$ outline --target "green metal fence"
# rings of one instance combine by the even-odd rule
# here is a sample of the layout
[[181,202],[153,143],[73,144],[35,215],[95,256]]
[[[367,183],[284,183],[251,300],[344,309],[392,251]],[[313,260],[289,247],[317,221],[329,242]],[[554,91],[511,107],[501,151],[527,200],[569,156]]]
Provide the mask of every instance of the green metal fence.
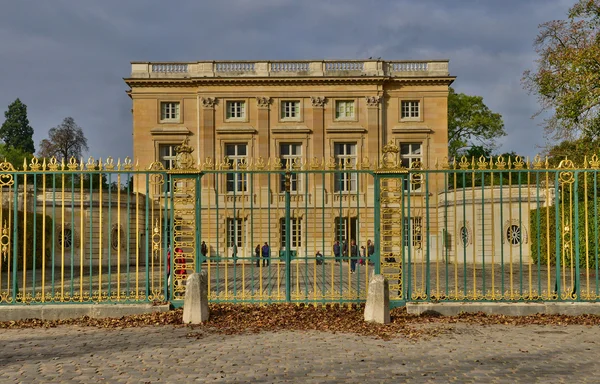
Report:
[[188,274],[206,269],[208,275],[210,298],[213,302],[265,303],[284,302],[309,303],[352,303],[365,301],[371,272],[382,274],[389,279],[392,305],[401,305],[407,301],[597,301],[600,295],[598,267],[599,241],[598,196],[600,163],[595,155],[578,168],[569,160],[551,167],[549,161],[495,158],[466,159],[451,163],[437,163],[428,170],[418,161],[403,169],[396,147],[387,145],[379,162],[353,159],[303,160],[225,160],[215,163],[209,158],[195,166],[179,157],[179,168],[166,170],[160,162],[142,168],[128,160],[114,164],[113,160],[62,163],[34,159],[17,169],[7,162],[0,165],[0,304],[169,301],[181,306]]
[[555,167],[537,157],[532,163],[519,158],[467,159],[449,164],[439,164],[431,169],[424,169],[416,162],[406,175],[385,176],[382,182],[382,213],[398,219],[381,225],[398,240],[387,243],[388,249],[382,249],[383,265],[387,251],[395,255],[397,263],[387,263],[387,268],[393,270],[390,279],[400,285],[396,304],[406,301],[595,301],[599,299],[598,258],[599,249],[598,240],[598,161],[596,155],[577,168],[571,161],[562,161]]

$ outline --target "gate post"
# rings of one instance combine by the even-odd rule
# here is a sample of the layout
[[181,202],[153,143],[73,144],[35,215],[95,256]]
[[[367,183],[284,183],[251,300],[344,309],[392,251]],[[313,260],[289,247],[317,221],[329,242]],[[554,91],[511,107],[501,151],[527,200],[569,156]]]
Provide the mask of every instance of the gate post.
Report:
[[[405,193],[403,189],[404,180],[408,175],[408,171],[399,160],[399,148],[392,141],[383,147],[380,166],[375,172],[374,204],[376,244],[375,248],[376,258],[375,273],[382,274],[387,277],[390,282],[397,281],[399,289],[400,301],[390,302],[393,306],[404,303],[407,284],[403,277],[408,275],[403,267],[404,257],[403,237],[404,201]],[[382,260],[386,260],[388,251],[394,257],[398,256],[400,260],[399,269],[389,270],[398,262],[390,262],[385,271],[381,267]],[[381,209],[383,204],[387,204],[385,209]],[[396,186],[399,179],[400,187]]]
[[380,265],[381,257],[381,235],[381,217],[381,198],[380,193],[381,189],[380,186],[381,178],[376,174],[374,178],[374,243],[374,263],[375,271],[374,269],[375,274],[381,274],[381,263]]

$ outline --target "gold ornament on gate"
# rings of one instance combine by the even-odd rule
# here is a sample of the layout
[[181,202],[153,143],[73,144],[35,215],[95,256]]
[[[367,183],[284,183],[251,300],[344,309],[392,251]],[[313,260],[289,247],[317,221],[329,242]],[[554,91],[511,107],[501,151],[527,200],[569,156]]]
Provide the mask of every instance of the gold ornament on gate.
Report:
[[181,145],[175,147],[176,157],[176,169],[195,169],[194,164],[194,160],[191,154],[194,150],[189,144],[189,137],[186,136]]
[[381,159],[382,168],[387,169],[392,169],[399,168],[398,156],[399,150],[398,146],[391,141],[384,146],[382,151],[383,153]]

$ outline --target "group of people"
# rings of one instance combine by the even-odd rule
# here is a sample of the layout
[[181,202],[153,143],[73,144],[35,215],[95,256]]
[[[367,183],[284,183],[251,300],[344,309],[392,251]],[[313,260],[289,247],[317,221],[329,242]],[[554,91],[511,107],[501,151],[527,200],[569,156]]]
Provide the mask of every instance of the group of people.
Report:
[[367,242],[366,246],[361,246],[359,250],[355,240],[352,238],[349,245],[345,239],[343,239],[341,245],[339,240],[335,240],[333,247],[333,253],[336,262],[339,262],[350,259],[351,273],[354,273],[356,269],[356,264],[364,265],[371,262],[371,257],[375,251],[374,243],[369,239]]
[[270,248],[267,241],[262,246],[259,244],[256,246],[255,251],[256,267],[260,267],[260,261],[262,255],[262,263],[263,267],[267,266],[269,265],[270,257]]

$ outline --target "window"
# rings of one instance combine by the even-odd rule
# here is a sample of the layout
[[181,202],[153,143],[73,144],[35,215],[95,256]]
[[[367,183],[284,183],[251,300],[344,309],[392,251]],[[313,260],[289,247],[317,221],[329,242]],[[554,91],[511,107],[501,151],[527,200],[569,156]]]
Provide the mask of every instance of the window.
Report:
[[159,147],[159,160],[167,170],[175,168],[176,158],[175,145],[168,144],[164,145],[162,143]]
[[227,218],[227,247],[232,247],[236,244],[236,247],[241,247],[243,243],[243,239],[242,239],[246,225],[246,219],[238,218]]
[[401,119],[418,119],[420,116],[420,102],[417,100],[413,100],[409,101],[401,101]]
[[[290,224],[291,230],[290,237],[291,235],[290,241],[291,247],[294,248],[301,247],[302,229],[302,222],[301,218],[290,218]],[[281,218],[280,220],[281,244],[280,242],[282,248],[285,247],[286,241],[287,231],[285,223],[285,218]]]
[[[237,169],[239,165],[247,156],[247,144],[227,144],[225,147],[225,154],[228,159],[232,169]],[[226,188],[227,192],[245,192],[247,187],[246,180],[247,175],[244,173],[227,173],[226,177],[227,179],[227,184]]]
[[[406,168],[410,168],[415,161],[422,162],[422,147],[421,143],[405,143],[400,145],[400,155],[401,165]],[[410,185],[410,191],[417,191],[421,190],[421,176],[419,175],[411,174]],[[405,191],[409,190],[408,180],[404,178],[404,189]]]
[[410,222],[408,218],[404,218],[403,227],[403,243],[406,248],[410,244],[413,248],[417,249],[421,249],[422,247],[423,230],[422,225],[422,217],[410,217]]
[[[341,245],[343,240],[347,240],[348,245],[350,239],[357,239],[357,218],[355,217],[347,218],[349,217],[335,217],[335,231],[334,236],[335,240],[339,240]],[[350,219],[350,225],[347,224]]]
[[[64,249],[70,249],[73,245],[73,238],[74,234],[71,228],[69,227],[64,227],[64,229],[60,230],[59,228],[59,233],[58,238],[59,246],[64,247]],[[64,236],[62,235],[61,231],[64,231]]]
[[245,110],[245,101],[242,101],[239,100],[235,101],[227,101],[226,106],[227,115],[227,119],[243,119],[246,117]]
[[[176,164],[176,154],[175,149],[176,145],[166,144],[160,144],[159,147],[159,160],[163,165],[166,170],[174,169]],[[164,185],[166,193],[171,191],[171,181],[170,177],[166,177]]]
[[161,105],[161,121],[179,121],[180,117],[180,102],[161,102],[160,107]]
[[[295,161],[300,161],[302,158],[302,148],[301,144],[295,143],[287,143],[283,144],[280,144],[280,157],[282,165],[282,169],[291,169]],[[290,182],[290,192],[297,192],[301,190],[301,175],[295,173],[291,173]],[[280,191],[285,193],[285,175],[282,174],[280,178]]]
[[[356,143],[334,143],[334,155],[337,167],[339,171],[355,169],[357,161],[356,147]],[[334,192],[354,192],[357,188],[357,174],[350,172],[336,172],[334,179]]]
[[123,230],[119,225],[115,224],[114,224],[111,229],[111,246],[113,250],[118,250],[121,243],[126,241]]
[[508,227],[506,231],[506,238],[510,245],[519,245],[521,242],[521,229],[519,225],[514,224],[509,226]]
[[300,117],[300,102],[296,100],[294,101],[281,101],[281,120],[298,120]]
[[464,225],[460,227],[460,242],[463,247],[466,247],[472,243],[471,236],[471,232],[470,228]]
[[341,119],[339,120],[348,119],[353,119],[355,115],[354,114],[354,100],[338,100],[335,104],[336,107],[335,114],[336,119]]

